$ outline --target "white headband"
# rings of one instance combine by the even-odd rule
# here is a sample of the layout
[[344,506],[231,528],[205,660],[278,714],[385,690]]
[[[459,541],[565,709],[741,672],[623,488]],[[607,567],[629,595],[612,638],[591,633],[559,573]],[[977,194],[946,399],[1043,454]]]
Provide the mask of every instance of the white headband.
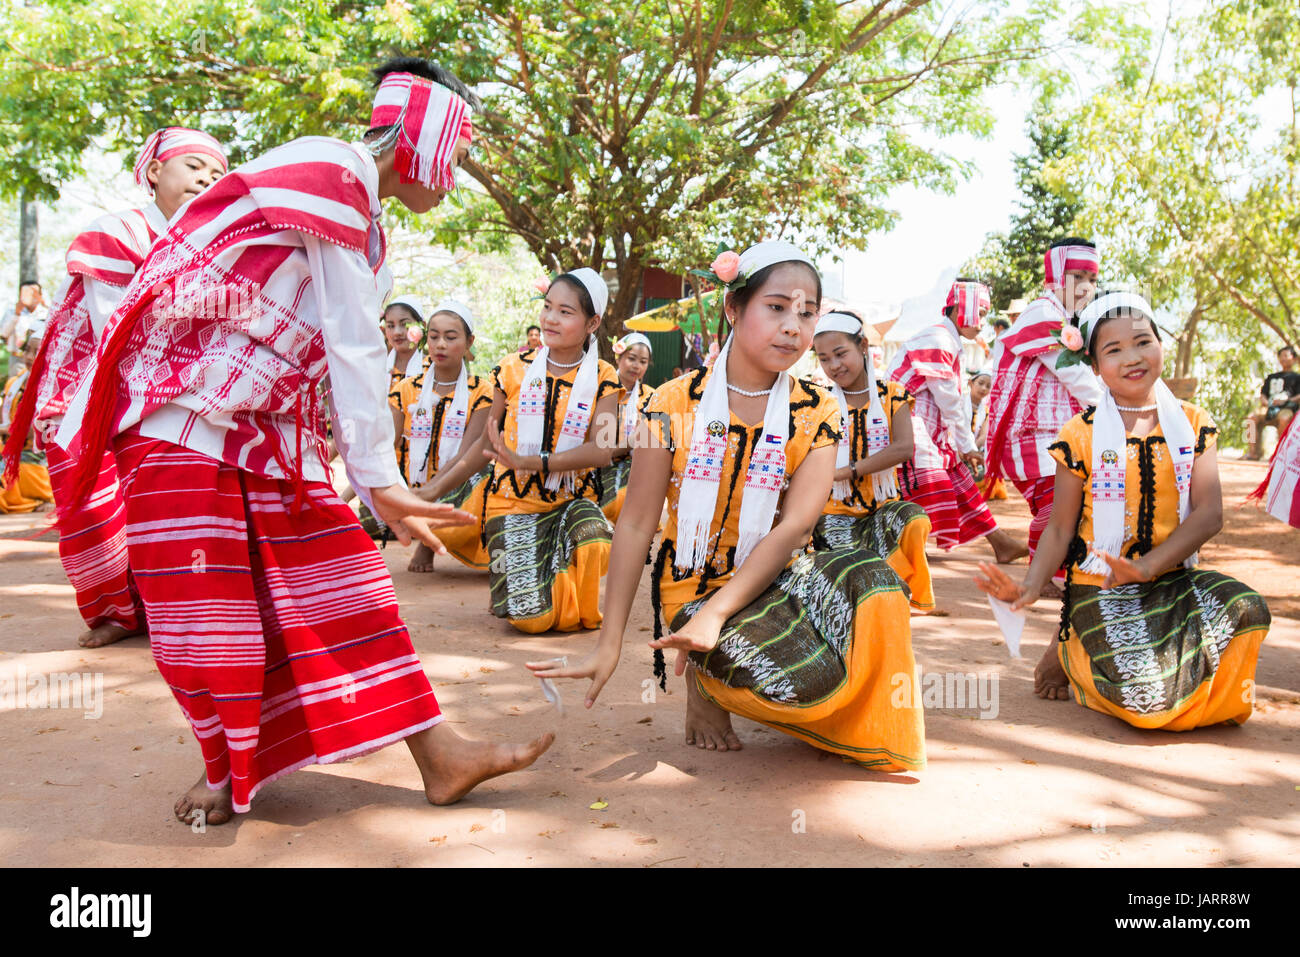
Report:
[[564,274],[578,280],[587,290],[591,298],[596,315],[603,315],[608,304],[609,292],[607,284],[597,272],[587,267],[583,267]]
[[620,340],[620,344],[627,348],[636,345],[644,345],[652,354],[653,350],[650,341],[645,335],[639,332],[633,332],[625,336]]
[[748,281],[756,272],[773,265],[785,262],[801,262],[807,264],[816,272],[816,267],[812,260],[792,244],[784,241],[766,241],[754,245],[745,250],[739,257],[738,277]]
[[417,297],[413,296],[402,296],[393,299],[386,304],[385,311],[395,305],[403,305],[412,311],[420,322],[424,324],[426,316],[425,307],[423,301]]
[[1146,299],[1137,293],[1120,291],[1106,293],[1094,299],[1079,315],[1079,326],[1084,329],[1086,338],[1084,352],[1091,355],[1092,343],[1099,319],[1108,313],[1124,310],[1142,315],[1154,323],[1155,319],[1152,309]]
[[829,332],[840,332],[854,336],[861,336],[865,327],[862,321],[856,317],[846,313],[833,311],[828,313],[820,318],[815,327],[814,336]]
[[474,332],[474,318],[472,312],[468,306],[454,299],[448,299],[440,302],[431,312],[430,316],[443,312],[455,314],[464,321],[471,334]]

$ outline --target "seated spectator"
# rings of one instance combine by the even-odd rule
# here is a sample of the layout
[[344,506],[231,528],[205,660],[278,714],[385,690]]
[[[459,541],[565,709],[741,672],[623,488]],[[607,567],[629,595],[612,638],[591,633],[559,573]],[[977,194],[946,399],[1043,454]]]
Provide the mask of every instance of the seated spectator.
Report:
[[1251,448],[1247,458],[1255,461],[1262,457],[1263,433],[1266,425],[1275,425],[1280,437],[1300,407],[1300,372],[1295,372],[1296,354],[1292,347],[1285,346],[1278,350],[1277,355],[1281,371],[1272,373],[1264,379],[1261,395],[1262,401],[1256,411],[1247,418],[1251,425]]

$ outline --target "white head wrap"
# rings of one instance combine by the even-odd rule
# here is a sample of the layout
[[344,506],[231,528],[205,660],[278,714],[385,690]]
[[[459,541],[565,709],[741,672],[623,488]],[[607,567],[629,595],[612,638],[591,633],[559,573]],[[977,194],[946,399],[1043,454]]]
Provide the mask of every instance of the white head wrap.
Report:
[[587,267],[583,267],[564,274],[578,280],[587,290],[593,303],[595,314],[603,316],[608,304],[609,294],[608,286],[602,277],[595,271]]

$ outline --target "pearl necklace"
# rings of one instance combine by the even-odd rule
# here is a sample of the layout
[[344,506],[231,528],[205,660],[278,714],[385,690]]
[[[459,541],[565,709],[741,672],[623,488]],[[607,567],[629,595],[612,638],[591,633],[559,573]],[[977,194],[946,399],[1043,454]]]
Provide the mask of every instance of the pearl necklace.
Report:
[[864,394],[870,391],[870,385],[868,387],[858,391],[842,390],[845,395],[859,395]]
[[459,380],[440,381],[435,378],[432,383],[437,387],[453,386],[457,385]]
[[1116,404],[1117,410],[1127,412],[1145,412],[1158,410],[1158,405],[1155,404],[1141,407],[1128,407]]
[[751,391],[743,390],[729,383],[726,387],[730,390],[747,397],[756,397],[768,395],[772,392],[774,387],[765,390]]
[[576,367],[581,364],[585,357],[585,355],[581,356],[578,360],[572,363],[563,363],[553,359],[548,353],[548,363],[557,367],[558,368],[567,369]]

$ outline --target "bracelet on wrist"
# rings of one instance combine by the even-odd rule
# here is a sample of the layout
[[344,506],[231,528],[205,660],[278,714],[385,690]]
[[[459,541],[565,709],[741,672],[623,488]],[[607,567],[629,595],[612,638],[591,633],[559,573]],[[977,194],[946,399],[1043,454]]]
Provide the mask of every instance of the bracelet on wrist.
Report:
[[549,466],[548,462],[549,458],[549,451],[543,450],[539,454],[541,467],[540,470],[542,476],[545,477],[549,475]]

